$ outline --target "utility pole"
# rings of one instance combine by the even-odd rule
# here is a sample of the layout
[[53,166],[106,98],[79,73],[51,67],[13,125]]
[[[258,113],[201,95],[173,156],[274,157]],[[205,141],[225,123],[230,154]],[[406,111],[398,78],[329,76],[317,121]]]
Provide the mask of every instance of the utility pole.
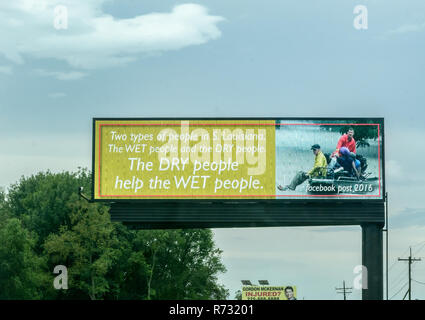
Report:
[[[339,293],[343,293],[344,299],[345,301],[346,299],[346,294],[349,294],[353,292],[349,291],[347,291],[352,289],[352,287],[347,288],[345,285],[345,279],[343,282],[343,288],[334,288],[338,291],[336,292]],[[342,292],[341,291],[337,292],[339,291],[337,290],[342,290]]]
[[410,254],[408,258],[407,259],[403,258],[398,258],[398,261],[408,261],[408,278],[409,280],[408,299],[411,300],[411,267],[412,263],[417,261],[421,261],[421,259],[419,258],[412,258],[412,251],[410,246]]

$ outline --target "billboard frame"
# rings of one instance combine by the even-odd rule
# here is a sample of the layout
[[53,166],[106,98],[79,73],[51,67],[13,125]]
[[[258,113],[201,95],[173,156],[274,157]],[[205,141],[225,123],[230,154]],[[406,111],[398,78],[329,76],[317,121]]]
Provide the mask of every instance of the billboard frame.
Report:
[[[385,122],[383,117],[344,117],[340,118],[330,117],[241,117],[213,118],[201,117],[173,118],[93,118],[92,157],[92,202],[111,203],[111,220],[125,224],[131,228],[140,229],[227,228],[250,227],[288,227],[311,226],[333,226],[356,225],[360,226],[362,231],[362,265],[367,268],[367,289],[362,289],[362,300],[383,300],[383,229],[386,215],[385,204],[387,203],[385,173]],[[236,199],[94,199],[95,191],[95,151],[96,121],[109,121],[129,121],[154,121],[171,120],[176,121],[189,120],[287,120],[348,121],[371,120],[378,121],[382,126],[380,131],[381,177],[381,199],[324,198],[316,199],[312,198]]]
[[[385,179],[385,124],[384,117],[294,117],[220,117],[216,118],[208,117],[150,117],[143,118],[133,117],[118,118],[112,117],[94,117],[92,120],[92,180],[91,201],[96,202],[123,203],[127,203],[131,202],[147,204],[170,203],[236,203],[255,203],[259,204],[282,203],[304,203],[343,202],[358,203],[370,202],[385,203],[386,186]],[[215,120],[219,121],[228,120],[242,121],[253,120],[257,120],[261,121],[266,120],[284,120],[293,121],[298,120],[303,121],[307,120],[312,121],[322,121],[326,120],[331,121],[348,121],[373,120],[379,122],[380,141],[380,152],[381,160],[379,164],[381,173],[381,182],[380,199],[372,198],[364,198],[360,199],[352,198],[341,198],[337,196],[326,198],[315,199],[314,197],[287,198],[285,197],[272,199],[250,198],[245,199],[241,198],[233,199],[224,198],[198,199],[194,198],[190,199],[169,199],[165,198],[155,199],[116,199],[114,198],[100,199],[95,198],[95,169],[96,121],[114,121],[122,121],[196,121],[201,120],[210,121]],[[351,122],[346,125],[356,125]]]

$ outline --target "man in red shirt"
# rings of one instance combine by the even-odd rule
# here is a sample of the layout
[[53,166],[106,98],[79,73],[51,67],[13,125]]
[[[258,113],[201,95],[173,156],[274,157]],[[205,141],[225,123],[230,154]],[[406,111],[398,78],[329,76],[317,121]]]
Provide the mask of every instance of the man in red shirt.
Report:
[[355,154],[356,154],[356,143],[353,137],[354,135],[354,128],[350,127],[347,132],[347,133],[341,136],[337,144],[336,150],[333,152],[332,157],[337,154],[340,156],[339,151],[342,147],[346,147],[349,151]]
[[347,132],[347,133],[342,135],[338,141],[336,149],[332,154],[331,156],[331,160],[328,166],[329,169],[334,169],[337,163],[336,158],[341,156],[340,151],[341,147],[346,147],[350,152],[351,153],[355,155],[356,153],[356,142],[354,138],[353,139],[354,133],[354,128],[350,127]]

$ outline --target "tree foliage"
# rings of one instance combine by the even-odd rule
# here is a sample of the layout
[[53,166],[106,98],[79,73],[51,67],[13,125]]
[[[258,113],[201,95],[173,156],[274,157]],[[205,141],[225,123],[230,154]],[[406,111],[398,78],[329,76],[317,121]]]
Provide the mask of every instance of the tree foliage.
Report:
[[[0,267],[0,298],[19,299],[226,299],[228,292],[218,281],[217,276],[226,270],[221,261],[221,251],[215,247],[211,230],[207,229],[173,230],[131,230],[120,223],[111,223],[108,205],[88,202],[79,198],[77,192],[80,185],[86,190],[91,190],[91,174],[86,170],[79,170],[73,173],[67,172],[60,173],[42,172],[21,180],[10,187],[7,195],[0,192]],[[53,270],[56,265],[65,265],[68,271],[68,290],[54,290],[53,285],[54,276]]]
[[[342,124],[340,125],[334,125],[330,126],[326,125],[321,126],[323,129],[335,132],[339,132],[341,135],[346,133],[351,126],[354,130],[354,138],[356,142],[356,147],[366,147],[370,146],[368,139],[376,140],[378,137],[378,133],[377,126],[369,125],[346,125]],[[375,123],[375,121],[371,120],[366,121],[364,120],[359,120],[355,121],[350,121],[351,123],[356,124],[360,124]]]
[[90,190],[91,177],[89,171],[79,169],[76,173],[65,172],[54,174],[50,172],[40,172],[27,178],[22,177],[20,181],[9,188],[7,205],[11,215],[21,220],[26,228],[31,231],[36,232],[39,237],[36,246],[38,253],[42,250],[41,245],[50,233],[54,233],[58,232],[59,228],[64,225],[69,226],[71,213],[69,204],[76,200],[70,197],[76,194],[79,186],[85,187],[85,189]]
[[73,294],[80,292],[87,294],[90,299],[95,300],[104,296],[109,291],[109,282],[106,276],[113,265],[118,262],[120,255],[119,244],[114,232],[114,227],[109,218],[107,207],[95,204],[89,204],[85,202],[76,199],[70,204],[71,210],[70,222],[72,226],[62,226],[57,234],[51,234],[46,240],[44,244],[45,251],[52,264],[62,264],[68,267],[69,285]]
[[156,268],[151,270],[152,275],[152,282],[151,287],[155,289],[155,298],[168,299],[224,299],[227,295],[227,291],[222,287],[217,285],[217,281],[216,274],[225,272],[225,268],[220,262],[220,257],[221,251],[214,246],[211,230],[201,229],[195,229],[193,230],[177,230],[167,231],[163,234],[153,233],[144,231],[138,233],[138,239],[145,242],[147,246],[153,248],[146,257],[153,267],[156,263]]
[[46,274],[42,268],[44,264],[44,257],[37,256],[33,250],[36,241],[36,237],[23,228],[21,222],[15,218],[11,218],[1,224],[0,233],[0,299],[36,299],[42,297],[42,289],[45,284],[46,279]]

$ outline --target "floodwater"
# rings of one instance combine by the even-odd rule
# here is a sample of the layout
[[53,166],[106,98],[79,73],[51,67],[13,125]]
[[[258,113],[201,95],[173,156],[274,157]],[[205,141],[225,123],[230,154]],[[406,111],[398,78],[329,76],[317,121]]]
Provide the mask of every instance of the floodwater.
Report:
[[[341,136],[340,132],[334,132],[327,130],[318,125],[283,125],[276,129],[276,180],[278,184],[285,185],[289,184],[292,179],[298,171],[308,171],[314,166],[315,157],[310,147],[314,144],[319,144],[323,153],[332,153],[335,149],[338,141]],[[374,140],[368,140],[370,147],[357,148],[357,154],[361,155],[367,158],[368,166],[366,172],[376,177],[379,177],[378,164],[378,142]],[[295,191],[279,191],[276,187],[276,194],[279,195],[285,194],[290,195],[308,195],[306,188],[307,182],[302,183]],[[362,193],[365,194],[379,194],[377,188],[370,193]]]

